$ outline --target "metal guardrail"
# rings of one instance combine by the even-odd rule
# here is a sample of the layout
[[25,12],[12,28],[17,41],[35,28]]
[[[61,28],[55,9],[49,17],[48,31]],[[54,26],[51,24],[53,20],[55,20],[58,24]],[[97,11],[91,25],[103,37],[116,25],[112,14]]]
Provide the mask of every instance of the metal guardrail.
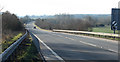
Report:
[[36,36],[34,34],[29,31],[29,33],[31,36],[33,40],[34,45],[35,45],[40,56],[42,60],[42,62],[47,62],[42,54],[39,41],[37,37],[36,39]]
[[83,34],[89,34],[87,35],[91,34],[89,35],[95,35],[106,36],[111,37],[120,38],[120,36],[117,34],[105,33],[92,32],[83,31],[79,31],[67,30],[59,30],[53,29],[54,32],[61,32],[70,33]]
[[28,32],[26,30],[26,33],[24,35],[11,45],[3,52],[0,54],[0,61],[4,62],[6,59],[7,61],[7,59],[13,52],[19,45],[27,36]]
[[[44,47],[42,46],[43,43],[41,41],[35,34],[29,31],[29,33],[31,36],[32,37],[34,45],[34,43],[42,60],[42,62],[66,62],[63,59],[58,58],[58,56],[55,55],[56,53],[54,54],[49,50],[49,48],[44,45]],[[48,48],[48,49],[46,49],[46,51],[42,50],[42,48],[44,48],[44,47]],[[43,52],[46,52],[46,53],[43,53]],[[48,52],[48,51],[50,51]],[[47,52],[46,51],[47,51]]]

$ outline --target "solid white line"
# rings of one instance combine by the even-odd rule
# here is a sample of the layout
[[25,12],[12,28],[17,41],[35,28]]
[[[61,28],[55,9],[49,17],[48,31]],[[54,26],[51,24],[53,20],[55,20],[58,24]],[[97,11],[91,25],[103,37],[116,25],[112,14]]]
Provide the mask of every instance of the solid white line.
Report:
[[56,53],[49,47],[38,37],[34,34],[37,39],[42,43],[46,46],[44,47],[47,47],[52,53],[53,54],[60,60],[64,61],[65,62],[61,57],[56,54],[58,53]]

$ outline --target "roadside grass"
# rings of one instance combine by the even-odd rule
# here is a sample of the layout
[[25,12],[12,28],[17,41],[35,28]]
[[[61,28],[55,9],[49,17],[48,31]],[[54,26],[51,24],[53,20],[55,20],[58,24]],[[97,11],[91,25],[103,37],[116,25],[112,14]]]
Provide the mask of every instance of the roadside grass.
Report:
[[[95,27],[93,28],[93,32],[97,32],[108,33],[114,33],[114,31],[110,29],[112,28],[110,26],[106,26],[104,27]],[[116,34],[118,34],[118,31],[116,31]]]
[[8,61],[13,62],[42,62],[42,61],[36,47],[35,46],[33,42],[31,37],[29,35],[28,38],[25,39],[20,45],[13,53],[13,55],[9,57],[9,58],[6,62]]
[[18,35],[14,36],[14,37],[9,39],[9,41],[5,40],[6,41],[2,41],[2,51],[4,51],[6,49],[17,40],[24,34],[20,33]]
[[20,33],[11,40],[14,41],[18,39],[20,39],[18,38],[22,36],[22,33]]

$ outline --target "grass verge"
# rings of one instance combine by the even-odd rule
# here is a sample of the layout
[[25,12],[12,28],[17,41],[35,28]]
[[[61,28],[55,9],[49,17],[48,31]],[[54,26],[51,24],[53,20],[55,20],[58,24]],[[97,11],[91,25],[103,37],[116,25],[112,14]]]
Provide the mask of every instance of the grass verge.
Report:
[[20,33],[19,34],[15,36],[8,41],[7,40],[3,41],[2,42],[2,51],[4,51],[6,49],[17,40],[24,34]]
[[38,52],[37,49],[32,41],[32,39],[29,35],[17,48],[13,53],[8,59],[6,62],[8,61],[11,62],[42,62],[42,61]]
[[[106,26],[104,27],[95,27],[93,28],[93,32],[97,32],[108,33],[114,33],[114,31],[110,29],[112,28],[110,26]],[[116,34],[118,34],[118,31],[116,31]]]

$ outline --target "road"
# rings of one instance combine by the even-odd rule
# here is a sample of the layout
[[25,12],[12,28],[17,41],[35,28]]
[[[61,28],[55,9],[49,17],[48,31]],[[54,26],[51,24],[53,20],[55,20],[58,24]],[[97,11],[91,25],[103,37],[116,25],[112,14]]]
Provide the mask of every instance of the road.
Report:
[[[110,62],[110,61],[114,60],[118,60],[118,52],[117,54],[118,49],[118,45],[116,41],[107,40],[97,39],[90,37],[86,36],[74,35],[62,33],[53,32],[49,31],[41,30],[37,28],[36,29],[32,28],[34,27],[34,23],[32,22],[31,22],[26,25],[26,28],[38,38],[41,43],[41,48],[43,55],[47,55],[45,57],[47,56],[48,60],[52,59],[49,57],[54,57],[49,55],[51,54],[56,55],[54,56],[58,58],[58,59],[66,61],[66,60],[69,61],[69,60],[72,61],[76,60],[80,62],[80,61],[85,60],[90,60],[88,61],[92,60],[106,62],[106,61]],[[114,62],[116,61],[112,61]],[[52,53],[49,53],[50,52]]]

